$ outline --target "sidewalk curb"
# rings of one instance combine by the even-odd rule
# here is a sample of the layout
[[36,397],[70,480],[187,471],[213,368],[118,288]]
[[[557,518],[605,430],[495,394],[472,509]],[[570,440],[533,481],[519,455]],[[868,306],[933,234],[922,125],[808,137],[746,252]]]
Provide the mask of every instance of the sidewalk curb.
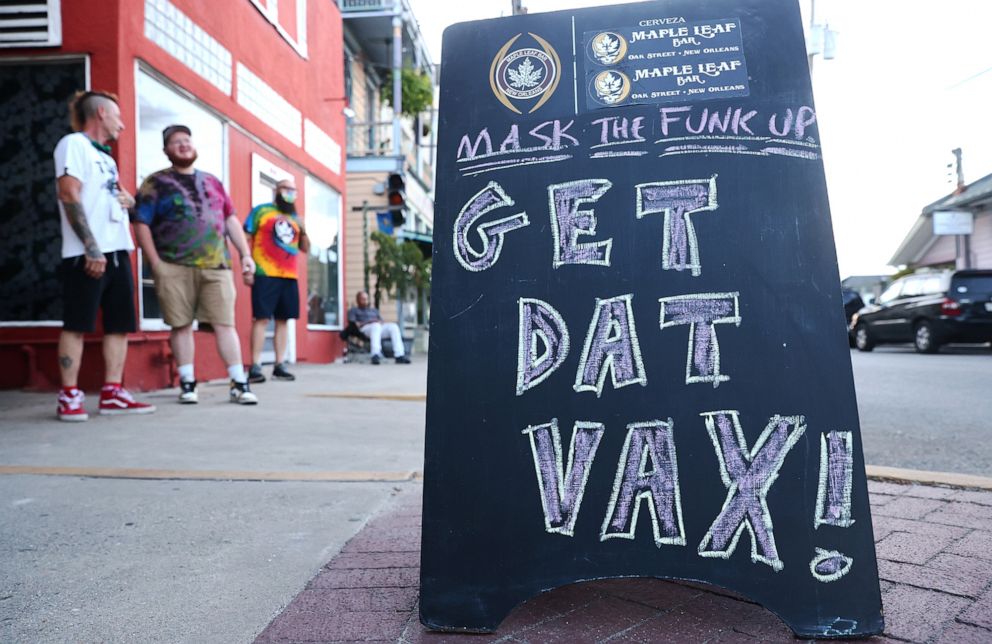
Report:
[[992,478],[973,475],[908,469],[884,466],[866,465],[866,474],[869,479],[902,483],[911,483],[983,490],[992,490]]

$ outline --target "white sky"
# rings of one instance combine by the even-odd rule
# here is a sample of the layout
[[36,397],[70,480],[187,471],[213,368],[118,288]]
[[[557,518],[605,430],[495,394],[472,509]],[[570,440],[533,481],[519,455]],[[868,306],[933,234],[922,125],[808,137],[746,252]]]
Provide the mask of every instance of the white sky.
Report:
[[[839,32],[837,54],[834,60],[815,59],[813,80],[815,98],[841,275],[891,273],[886,264],[924,207],[954,189],[947,176],[953,148],[962,147],[965,180],[968,184],[992,172],[992,41],[987,27],[992,23],[992,3],[985,0],[948,0],[924,5],[903,0],[816,0],[816,20]],[[435,62],[440,62],[441,34],[446,26],[458,22],[510,15],[511,0],[469,0],[463,1],[409,0]],[[523,0],[530,13],[608,4],[602,0]],[[810,0],[797,0],[807,14]]]

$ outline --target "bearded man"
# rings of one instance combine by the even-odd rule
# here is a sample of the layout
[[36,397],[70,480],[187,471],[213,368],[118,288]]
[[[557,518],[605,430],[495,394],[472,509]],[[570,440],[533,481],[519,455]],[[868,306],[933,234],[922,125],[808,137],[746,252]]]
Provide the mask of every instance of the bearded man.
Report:
[[259,401],[250,390],[243,364],[240,342],[235,326],[235,288],[227,239],[233,243],[239,254],[242,275],[249,276],[255,272],[255,265],[231,201],[220,180],[209,173],[194,169],[197,153],[187,125],[172,125],[163,130],[164,151],[172,166],[147,176],[138,192],[134,227],[137,240],[154,276],[155,288],[164,321],[171,327],[170,340],[180,379],[179,403],[198,403],[194,370],[194,338],[192,324],[194,320],[211,324],[218,352],[227,367],[230,383],[229,400],[233,403],[253,405]]
[[251,341],[252,361],[248,376],[251,383],[260,383],[266,380],[259,365],[269,319],[275,319],[274,344],[276,361],[272,373],[273,379],[293,381],[296,377],[285,368],[288,331],[288,320],[299,318],[298,256],[301,251],[305,254],[309,252],[309,240],[296,210],[297,192],[293,179],[278,181],[274,190],[274,201],[256,206],[245,220],[244,230],[249,239],[256,268],[254,276],[246,276],[246,281],[252,285],[252,305],[253,323]]

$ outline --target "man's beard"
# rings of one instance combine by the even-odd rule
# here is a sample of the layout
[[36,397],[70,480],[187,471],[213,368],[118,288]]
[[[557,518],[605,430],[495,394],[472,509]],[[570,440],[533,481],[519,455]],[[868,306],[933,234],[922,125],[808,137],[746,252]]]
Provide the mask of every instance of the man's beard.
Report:
[[288,214],[296,214],[295,202],[291,203],[286,201],[281,194],[277,194],[275,198],[275,204],[278,210],[283,213]]
[[193,165],[198,157],[198,155],[195,151],[190,158],[180,158],[168,153],[167,152],[167,157],[174,167],[185,169]]

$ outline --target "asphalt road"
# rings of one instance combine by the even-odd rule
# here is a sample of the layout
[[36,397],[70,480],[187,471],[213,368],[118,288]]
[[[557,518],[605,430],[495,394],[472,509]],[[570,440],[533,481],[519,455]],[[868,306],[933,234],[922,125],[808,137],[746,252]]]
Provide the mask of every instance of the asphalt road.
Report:
[[910,345],[877,347],[872,353],[851,352],[859,406],[865,458],[868,464],[947,472],[992,476],[992,352],[987,345],[945,347],[936,355],[918,355]]

